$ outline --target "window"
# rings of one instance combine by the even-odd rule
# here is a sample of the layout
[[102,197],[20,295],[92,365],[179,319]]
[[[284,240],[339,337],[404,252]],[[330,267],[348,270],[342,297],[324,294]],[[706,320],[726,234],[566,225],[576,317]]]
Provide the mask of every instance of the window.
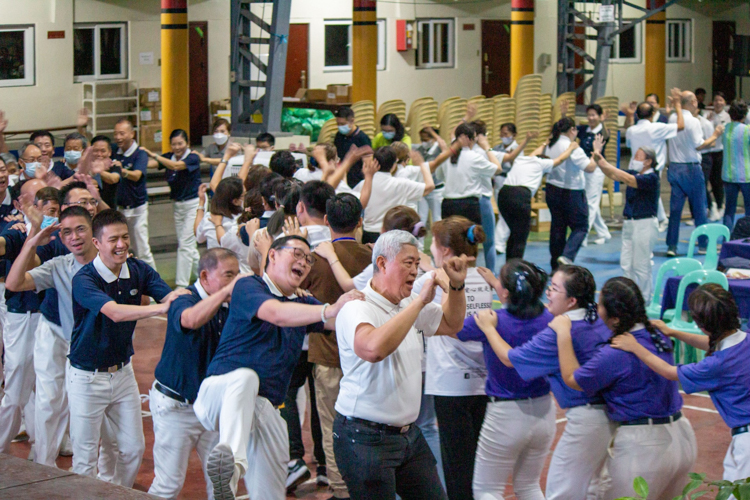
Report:
[[[637,23],[633,28],[623,32],[616,36],[611,50],[610,61],[618,63],[641,63],[641,45],[642,41],[641,32],[641,23]],[[624,21],[623,24],[628,24],[628,21]]]
[[[351,20],[324,20],[324,41],[325,45],[324,64],[324,70],[329,71],[352,71],[352,57],[351,53],[352,41],[352,24]],[[386,70],[386,19],[377,19],[378,45],[378,51],[377,70]]]
[[35,84],[34,47],[34,26],[0,26],[0,87],[23,86],[31,86]]
[[421,68],[429,68],[454,67],[454,21],[451,19],[436,19],[434,20],[422,20],[417,23],[418,38],[417,61],[417,66]]
[[74,82],[127,78],[127,50],[126,27],[124,23],[115,24],[76,24],[74,30]]
[[669,20],[666,22],[667,36],[667,53],[666,60],[669,62],[691,62],[692,53],[691,49],[692,43],[691,24],[691,20]]

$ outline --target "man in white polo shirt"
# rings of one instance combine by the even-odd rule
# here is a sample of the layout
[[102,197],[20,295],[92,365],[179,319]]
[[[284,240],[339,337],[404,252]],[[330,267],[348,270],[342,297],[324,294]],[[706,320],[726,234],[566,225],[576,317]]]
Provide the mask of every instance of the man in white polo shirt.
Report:
[[465,256],[451,258],[443,267],[450,281],[440,286],[449,291],[442,307],[432,302],[438,282],[429,279],[419,295],[412,293],[420,258],[415,237],[406,231],[389,231],[380,236],[374,247],[372,257],[374,274],[364,291],[365,301],[346,303],[336,319],[337,338],[343,374],[338,398],[335,406],[337,413],[333,429],[335,457],[352,498],[363,499],[394,498],[396,492],[404,498],[432,500],[448,499],[437,475],[436,461],[419,429],[414,423],[419,413],[422,383],[421,360],[425,335],[455,335],[462,329],[466,306],[464,290],[467,266]]

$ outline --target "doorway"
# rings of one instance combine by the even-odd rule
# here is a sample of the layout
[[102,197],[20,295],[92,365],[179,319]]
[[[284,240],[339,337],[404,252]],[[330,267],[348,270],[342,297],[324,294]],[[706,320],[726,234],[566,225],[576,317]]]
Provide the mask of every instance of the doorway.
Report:
[[500,94],[510,94],[510,20],[482,20],[482,63],[481,68],[482,94],[488,98]]
[[735,98],[736,92],[736,77],[730,73],[731,66],[730,61],[734,49],[733,42],[736,31],[736,25],[734,21],[713,21],[712,49],[713,53],[712,80],[712,92],[721,91],[725,93],[727,102],[731,102]]
[[309,84],[308,56],[309,42],[309,24],[296,23],[289,25],[289,33],[285,76],[284,97],[294,97],[297,91],[301,88],[308,88]]
[[208,21],[203,21],[189,22],[189,76],[190,116],[190,139],[192,144],[202,144],[202,136],[208,135],[210,118],[209,113],[208,80]]

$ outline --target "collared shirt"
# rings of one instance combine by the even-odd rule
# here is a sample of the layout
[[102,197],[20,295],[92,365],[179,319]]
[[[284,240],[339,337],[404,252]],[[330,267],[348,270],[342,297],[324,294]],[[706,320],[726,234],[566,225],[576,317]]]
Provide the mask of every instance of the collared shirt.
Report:
[[722,180],[726,182],[743,183],[750,182],[750,126],[743,123],[733,121],[727,125],[721,138],[724,149],[722,171]]
[[[560,188],[572,190],[581,190],[585,189],[585,184],[584,169],[590,164],[590,159],[581,148],[577,148],[571,154],[569,158],[551,171],[547,178],[547,183]],[[568,136],[561,135],[552,147],[545,147],[545,155],[551,158],[556,158],[564,153],[572,143]]]
[[636,151],[643,147],[650,147],[655,150],[657,159],[657,170],[660,171],[666,166],[667,154],[667,150],[666,141],[677,136],[678,131],[676,123],[656,123],[643,119],[627,129],[626,134],[626,142],[632,153],[630,169],[634,168],[632,162]]
[[[732,121],[725,107],[720,113],[712,112],[710,113],[708,119],[712,126],[712,130],[711,132],[712,134],[714,129],[719,125],[727,126]],[[719,137],[712,147],[703,152],[716,152],[723,151],[723,144],[722,137]],[[710,133],[706,138],[711,135]]]
[[14,209],[12,202],[12,197],[10,192],[10,188],[6,188],[4,200],[0,204],[0,219],[1,219],[12,213]]
[[[700,163],[702,158],[701,153],[695,149],[704,142],[702,127],[699,120],[686,110],[682,110],[685,126],[683,130],[679,131],[675,137],[668,140],[669,155],[670,163]],[[670,124],[676,124],[677,120],[676,114],[673,114],[669,119]]]
[[221,332],[229,313],[225,303],[206,324],[197,329],[187,329],[180,323],[183,312],[209,297],[199,280],[194,283],[186,289],[192,293],[179,296],[172,303],[169,309],[166,336],[161,358],[155,369],[155,377],[159,382],[191,402],[196,399],[201,382],[205,378],[208,367],[219,343]]
[[122,165],[122,169],[131,171],[140,170],[142,174],[139,180],[135,181],[121,177],[120,181],[117,185],[117,201],[120,206],[127,208],[134,208],[147,203],[146,172],[147,174],[148,156],[146,152],[139,149],[138,144],[134,141],[132,145],[124,153],[121,147],[111,159],[120,161]]
[[[8,312],[21,314],[29,312],[38,312],[40,308],[41,303],[44,298],[44,294],[38,294],[34,291],[16,292],[12,292],[6,288],[5,291],[5,301]],[[18,256],[26,240],[26,233],[22,231],[12,229],[10,224],[0,233],[0,237],[5,238],[5,254],[2,258],[3,266],[5,270],[4,276],[10,271],[13,262]]]
[[36,291],[41,292],[45,290],[54,289],[56,293],[62,333],[65,340],[70,342],[74,326],[72,288],[72,279],[83,266],[72,253],[56,257],[29,271],[28,272],[34,280]]
[[175,170],[167,169],[160,164],[159,168],[165,168],[165,179],[168,183],[170,187],[170,197],[175,201],[187,201],[198,197],[198,190],[201,183],[200,164],[200,157],[188,148],[179,160],[174,154],[166,153],[161,156],[168,157],[171,155],[171,160],[176,162],[181,161],[185,163],[185,169],[179,170]]
[[550,159],[545,159],[537,157],[520,156],[516,158],[503,186],[521,186],[526,187],[530,190],[533,197],[540,186],[544,175],[550,173],[554,168],[554,160]]
[[280,405],[285,399],[293,371],[299,359],[305,334],[309,332],[323,332],[325,327],[320,321],[307,326],[289,327],[281,327],[258,318],[257,313],[263,303],[269,300],[317,305],[318,301],[311,297],[284,296],[265,272],[263,277],[252,276],[241,279],[236,283],[233,291],[229,314],[215,354],[207,370],[207,376],[222,375],[240,368],[250,368],[256,372],[260,380],[259,395],[266,398],[274,405]]
[[642,174],[634,170],[628,170],[627,172],[635,177],[637,188],[627,186],[625,206],[623,212],[623,216],[627,218],[639,219],[657,216],[658,205],[658,201],[660,193],[660,184],[659,175],[653,169],[649,169]]
[[[486,155],[482,155],[473,149],[463,148],[460,153],[456,165],[449,160],[445,162],[439,167],[445,179],[444,199],[459,199],[471,197],[480,198],[485,192],[487,186],[483,186],[483,178],[489,180],[496,174],[498,167],[487,159]],[[496,154],[501,164],[504,156],[501,152]]]
[[351,301],[344,305],[336,319],[336,332],[343,374],[335,409],[343,415],[394,426],[402,426],[414,423],[419,413],[422,390],[421,363],[424,349],[423,336],[432,336],[438,330],[443,314],[441,306],[434,303],[425,305],[397,349],[380,362],[371,363],[360,358],[354,351],[355,332],[360,324],[369,324],[376,328],[382,326],[419,298],[415,292],[395,305],[373,289],[370,282],[364,290],[365,301]]
[[[580,147],[586,155],[590,157],[593,151],[593,144],[598,134],[604,134],[604,128],[602,122],[593,129],[587,125],[578,126],[578,138],[580,142]],[[608,144],[609,136],[604,137],[604,144],[602,150],[602,155],[604,156],[607,142]]]
[[51,170],[54,173],[62,180],[65,180],[73,176],[76,172],[72,169],[65,163],[57,160],[54,164]]
[[79,270],[72,282],[74,327],[71,339],[69,358],[72,363],[92,371],[98,368],[111,366],[128,361],[133,354],[132,340],[136,321],[115,322],[101,312],[102,306],[113,301],[119,304],[140,306],[143,294],[152,297],[159,302],[172,291],[152,267],[138,259],[130,258],[123,264],[118,275],[109,270],[98,255],[94,260]]
[[309,225],[304,227],[307,231],[307,240],[310,246],[313,251],[316,246],[325,241],[331,241],[331,235],[330,228],[325,225]]
[[[642,362],[634,354],[616,349],[608,345],[604,345],[584,364],[574,374],[575,380],[587,395],[592,396],[599,394],[605,399],[610,420],[623,422],[646,418],[661,418],[671,416],[682,408],[682,399],[679,394],[677,382],[668,380],[659,375]],[[674,365],[673,352],[658,352],[655,347],[648,331],[641,325],[635,325],[642,327],[631,332],[638,342],[649,351],[670,364]],[[670,340],[658,332],[666,342]]]
[[407,179],[397,178],[386,172],[376,172],[373,177],[370,201],[364,212],[363,230],[370,232],[380,232],[386,212],[395,206],[404,205],[415,208],[424,194],[425,184],[421,182],[415,182]]
[[732,428],[750,424],[750,399],[749,395],[750,379],[750,366],[747,362],[750,351],[750,340],[745,332],[739,330],[720,341],[717,351],[697,363],[678,366],[677,372],[680,384],[686,393],[708,391],[713,403],[728,427]]
[[[503,153],[505,154],[513,152],[520,145],[514,140],[508,145],[500,144],[491,149],[492,151],[498,153]],[[503,173],[506,174],[511,170],[513,164],[509,162],[502,162]],[[520,155],[522,155],[525,153],[521,150]]]

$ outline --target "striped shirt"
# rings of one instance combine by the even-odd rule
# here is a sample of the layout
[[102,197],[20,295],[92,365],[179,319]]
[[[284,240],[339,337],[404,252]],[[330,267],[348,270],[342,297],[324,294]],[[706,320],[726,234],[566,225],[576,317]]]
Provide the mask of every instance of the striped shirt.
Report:
[[750,182],[750,127],[740,122],[733,121],[727,125],[723,134],[722,138],[724,149],[722,172],[722,180],[725,182],[740,183],[746,183]]

